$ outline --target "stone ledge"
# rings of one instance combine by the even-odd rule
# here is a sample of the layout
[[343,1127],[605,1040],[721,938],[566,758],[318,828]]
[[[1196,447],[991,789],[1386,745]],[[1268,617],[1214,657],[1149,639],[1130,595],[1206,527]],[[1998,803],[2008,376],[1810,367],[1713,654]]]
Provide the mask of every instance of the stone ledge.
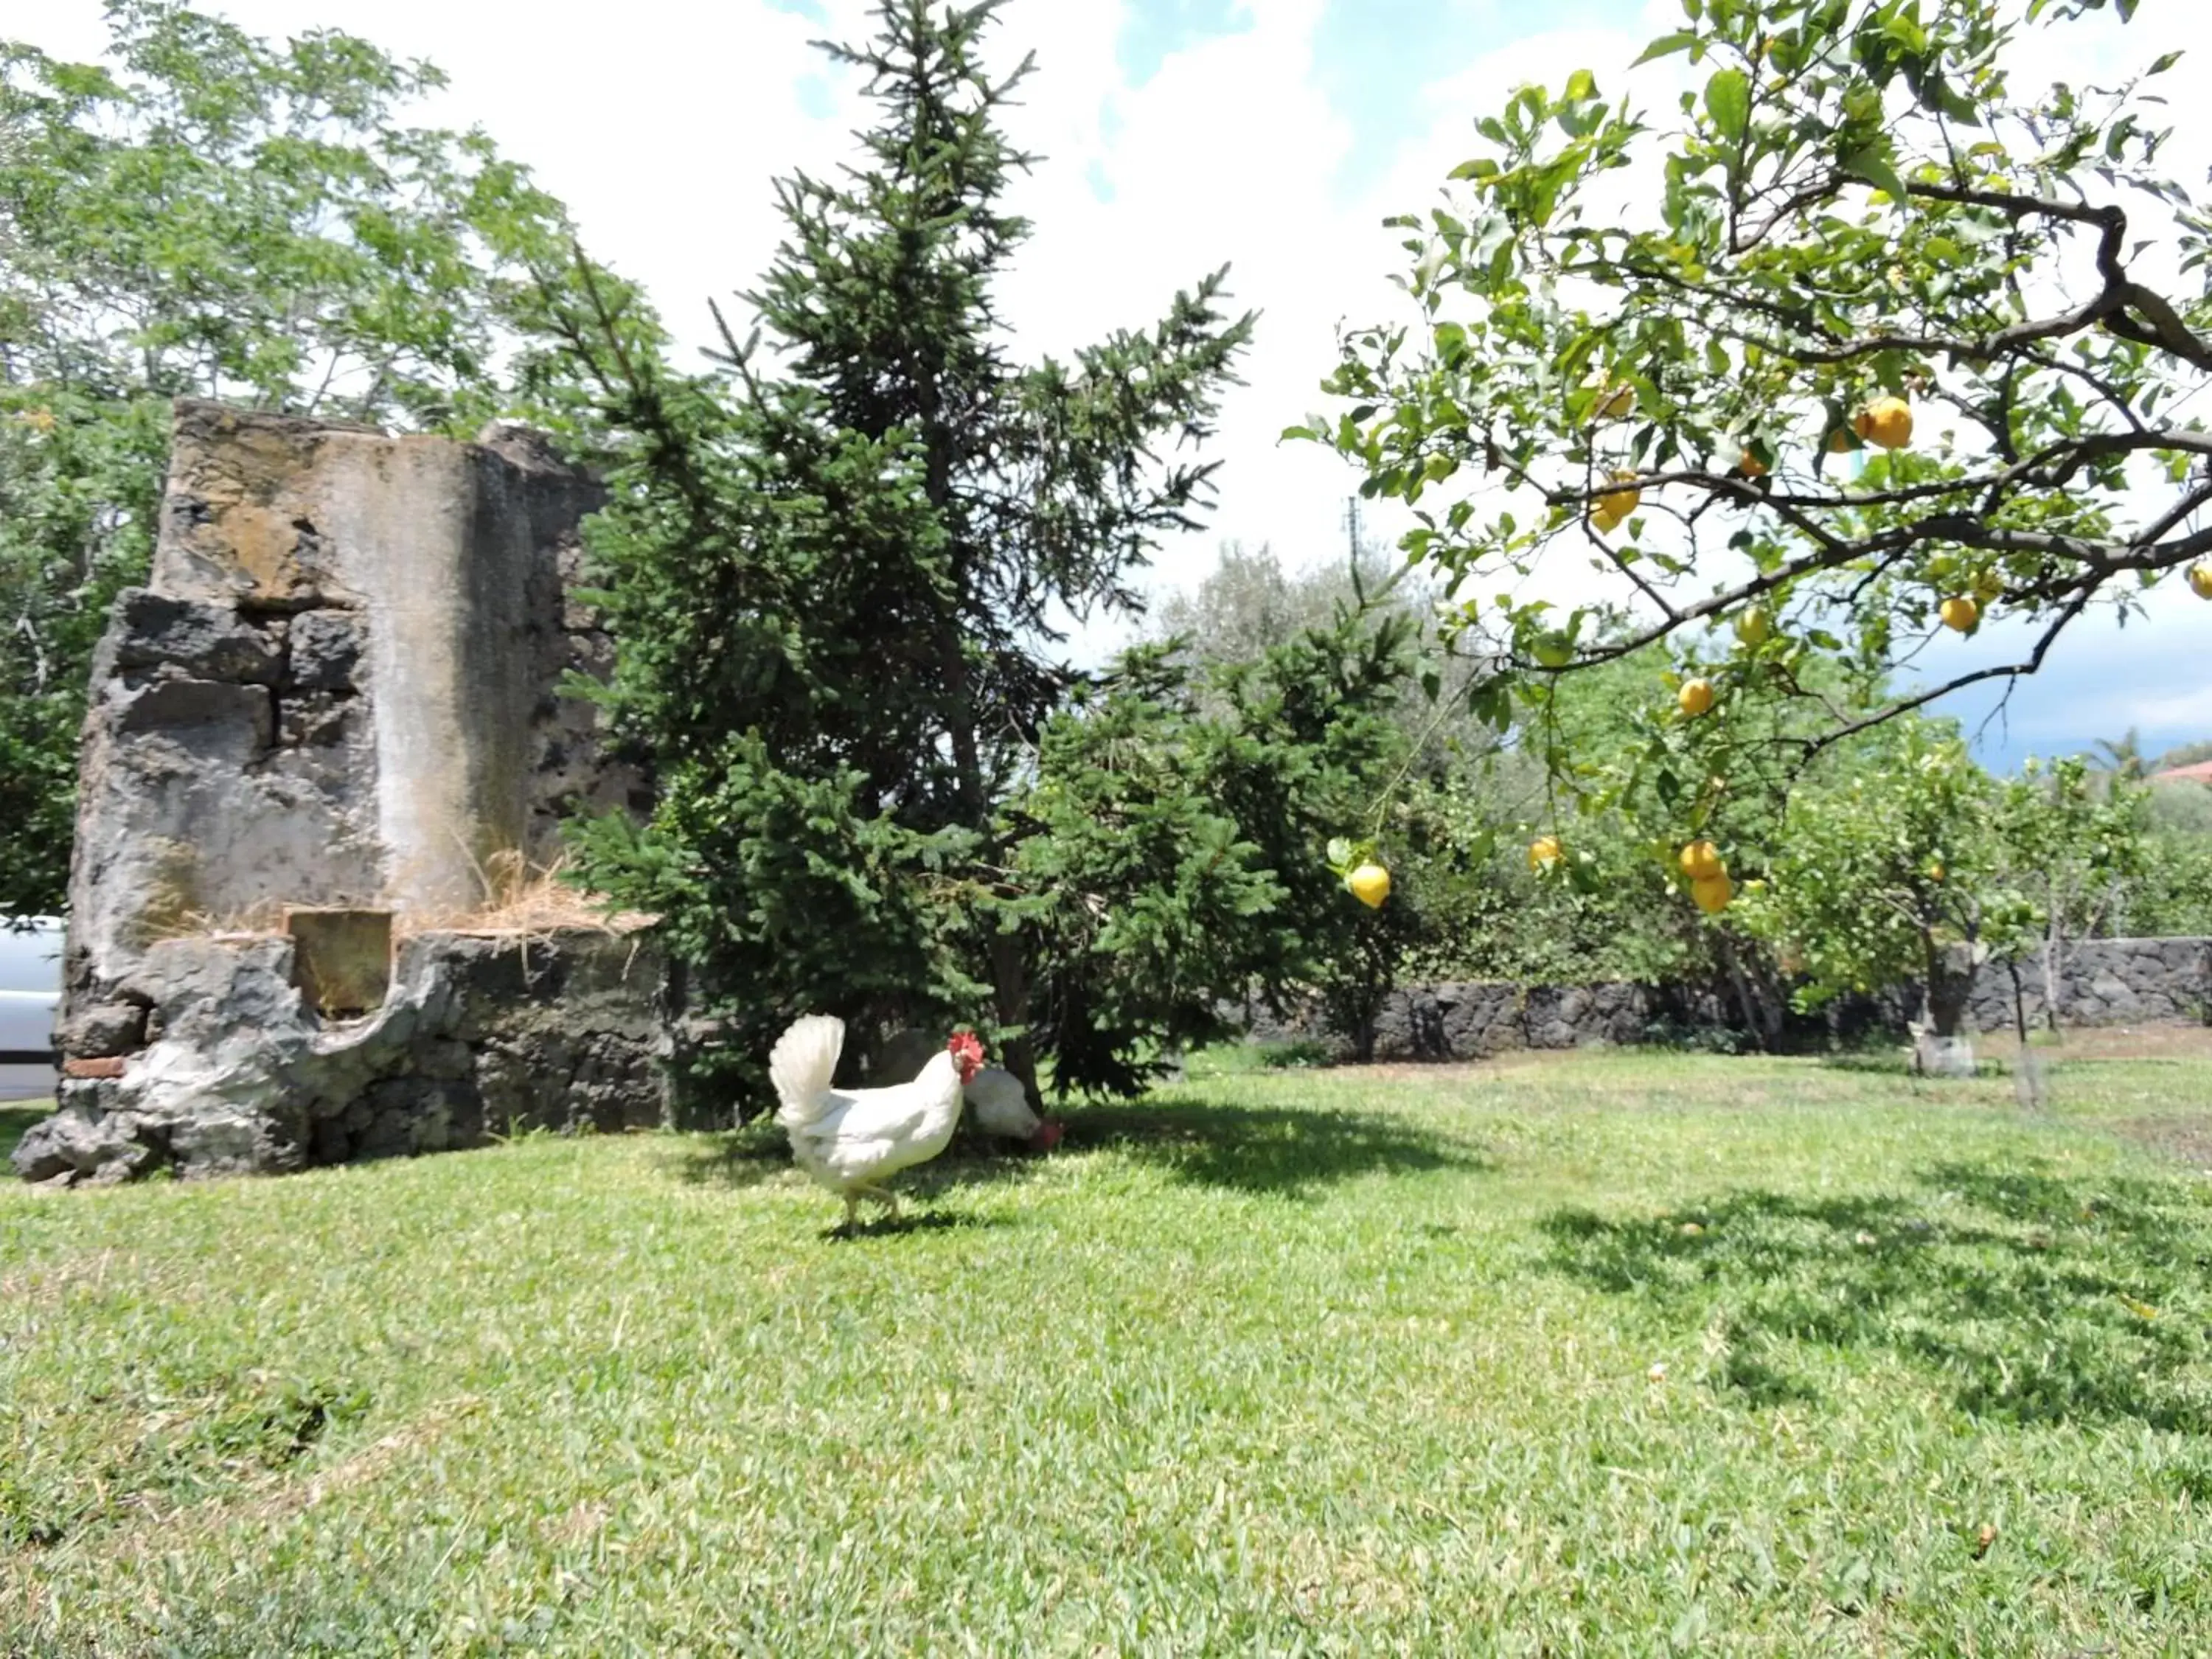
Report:
[[73,1055],[66,1063],[59,1110],[27,1133],[12,1158],[24,1179],[62,1185],[124,1181],[167,1167],[185,1178],[289,1170],[328,1163],[469,1147],[523,1127],[614,1132],[666,1123],[670,1100],[663,1070],[665,977],[658,949],[637,936],[576,928],[538,936],[429,932],[400,942],[389,994],[373,1016],[334,1025],[316,1016],[295,981],[295,942],[280,935],[168,939],[149,951],[128,989],[143,1002],[151,1042],[130,1057]]

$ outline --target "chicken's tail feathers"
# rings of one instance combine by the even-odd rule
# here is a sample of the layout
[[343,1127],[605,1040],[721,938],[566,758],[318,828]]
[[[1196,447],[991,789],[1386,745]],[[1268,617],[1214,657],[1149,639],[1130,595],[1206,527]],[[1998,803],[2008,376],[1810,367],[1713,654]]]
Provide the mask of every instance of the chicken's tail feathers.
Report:
[[769,1073],[779,1102],[778,1119],[787,1127],[803,1126],[820,1115],[843,1046],[845,1023],[833,1016],[806,1016],[795,1021],[777,1042],[769,1055]]

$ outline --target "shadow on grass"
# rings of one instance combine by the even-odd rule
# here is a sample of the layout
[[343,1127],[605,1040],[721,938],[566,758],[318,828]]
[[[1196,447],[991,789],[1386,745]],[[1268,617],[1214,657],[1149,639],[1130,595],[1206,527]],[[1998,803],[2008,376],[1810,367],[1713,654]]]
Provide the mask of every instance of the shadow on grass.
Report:
[[[1302,1197],[1327,1184],[1371,1173],[1488,1168],[1488,1161],[1469,1148],[1387,1116],[1363,1113],[1146,1101],[1126,1105],[1079,1108],[1068,1111],[1059,1158],[1092,1150],[1113,1150],[1167,1170],[1176,1180],[1224,1190]],[[757,1122],[689,1152],[678,1167],[684,1179],[744,1188],[776,1178],[792,1168],[787,1142],[772,1123]],[[899,1193],[923,1197],[957,1186],[1025,1178],[1047,1159],[1018,1152],[1001,1151],[965,1130],[945,1155],[894,1178]]]
[[[742,1188],[760,1185],[794,1172],[787,1137],[769,1120],[759,1119],[736,1130],[689,1144],[672,1165],[680,1178],[699,1184]],[[897,1173],[889,1183],[904,1202],[917,1199],[925,1201],[951,1188],[1023,1177],[1039,1160],[1035,1155],[998,1148],[980,1134],[964,1127],[946,1152],[931,1162]],[[860,1226],[857,1236],[901,1230],[899,1224],[880,1225],[872,1223]],[[921,1224],[934,1226],[970,1224],[946,1220]]]
[[926,1202],[927,1195],[918,1191],[902,1193],[902,1210],[897,1216],[876,1212],[872,1219],[861,1219],[849,1232],[838,1224],[823,1228],[820,1236],[826,1243],[846,1243],[917,1233],[973,1230],[1003,1225],[997,1218],[915,1207],[917,1200]]
[[1557,1212],[1543,1224],[1556,1267],[1598,1290],[1640,1297],[1675,1320],[1709,1322],[1728,1339],[1715,1380],[1754,1405],[1814,1398],[1814,1390],[1790,1368],[1793,1344],[1890,1354],[1933,1370],[1965,1411],[2027,1422],[2130,1420],[2166,1431],[2212,1430],[2212,1404],[2198,1370],[2212,1355],[2201,1304],[2212,1256],[2212,1207],[2183,1184],[2113,1178],[2074,1180],[1997,1164],[1950,1163],[1917,1172],[1919,1191],[1809,1200],[1765,1191],[1732,1192],[1661,1218],[1611,1219],[1582,1210]]
[[[18,1143],[32,1127],[51,1114],[52,1102],[40,1101],[36,1103],[0,1104],[0,1164],[3,1164]],[[0,1178],[4,1178],[8,1172],[0,1170]]]
[[1329,1183],[1376,1173],[1410,1173],[1491,1167],[1491,1161],[1473,1149],[1389,1116],[1359,1112],[1149,1102],[1092,1109],[1071,1115],[1064,1149],[1111,1148],[1167,1170],[1175,1178],[1192,1184],[1249,1193],[1304,1196]]
[[1921,1073],[1910,1048],[1902,1047],[1846,1050],[1820,1054],[1814,1057],[1821,1069],[1862,1076],[1881,1077],[1921,1085],[1933,1090],[1970,1082],[2002,1079],[2009,1077],[2012,1048],[2008,1041],[2002,1055],[1996,1054],[1986,1044],[1980,1054],[1972,1079],[1935,1078]]

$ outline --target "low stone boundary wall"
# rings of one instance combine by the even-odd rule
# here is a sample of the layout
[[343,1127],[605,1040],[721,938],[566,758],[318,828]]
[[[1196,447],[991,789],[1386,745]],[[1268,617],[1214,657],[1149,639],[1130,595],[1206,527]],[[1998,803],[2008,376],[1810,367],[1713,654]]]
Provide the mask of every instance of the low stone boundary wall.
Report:
[[[1515,1050],[1565,1049],[1595,1044],[1630,1045],[1699,1032],[1745,1037],[1746,1025],[1734,997],[1710,989],[1618,982],[1524,988],[1502,983],[1443,982],[1404,988],[1390,995],[1376,1021],[1374,1057],[1385,1060],[1473,1060]],[[2065,947],[2060,957],[2059,1021],[2075,1026],[2212,1024],[2212,939],[2087,940]],[[1790,1036],[1801,1041],[1885,1030],[1902,1037],[1912,997],[1895,995],[1850,1000],[1822,1017],[1791,1017]],[[1322,1042],[1342,1059],[1354,1052],[1350,1036],[1331,1030],[1317,1000],[1276,1014],[1256,1004],[1245,1010],[1248,1038],[1259,1042]],[[2011,1030],[2015,1023],[2014,981],[2005,963],[1984,966],[1970,1004],[1971,1018],[1982,1031]],[[2018,962],[2022,1006],[2032,1028],[2045,1023],[2045,964],[2038,953]]]
[[[1708,993],[1620,982],[1583,986],[1521,988],[1501,983],[1448,982],[1401,988],[1390,995],[1376,1019],[1374,1057],[1382,1060],[1472,1060],[1523,1049],[1566,1049],[1593,1044],[1635,1045],[1668,1030],[1729,1030],[1732,1018],[1719,997]],[[1350,1058],[1355,1047],[1350,1036],[1332,1031],[1317,1000],[1276,1014],[1256,1003],[1246,1009],[1248,1039],[1261,1042],[1322,1042],[1340,1058]]]
[[[2212,1024],[2212,939],[2094,939],[2064,945],[2058,954],[2058,1015],[2061,1024],[2098,1026],[2132,1024]],[[2003,963],[1985,964],[1977,981],[1970,1006],[1974,1023],[1984,1031],[2012,1028],[2015,1022],[2013,980]],[[2045,965],[2040,953],[2032,953],[2017,963],[2022,1005],[2031,1028],[2045,1023]]]

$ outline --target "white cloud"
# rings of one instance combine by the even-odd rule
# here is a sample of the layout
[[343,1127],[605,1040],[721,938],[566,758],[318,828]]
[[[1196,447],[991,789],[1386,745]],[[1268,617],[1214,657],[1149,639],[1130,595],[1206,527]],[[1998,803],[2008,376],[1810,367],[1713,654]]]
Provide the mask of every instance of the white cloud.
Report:
[[[1243,0],[1235,30],[1172,52],[1139,86],[1127,83],[1116,51],[1138,0],[1040,0],[1009,8],[998,39],[1000,64],[1034,46],[1041,65],[1010,123],[1015,138],[1046,158],[1012,197],[1037,228],[1001,293],[1002,312],[1025,353],[1062,355],[1115,327],[1147,325],[1175,290],[1227,262],[1236,301],[1263,311],[1255,344],[1222,412],[1218,508],[1206,529],[1162,550],[1156,583],[1181,586],[1205,572],[1219,538],[1270,543],[1294,563],[1331,556],[1341,547],[1341,510],[1358,478],[1326,450],[1277,438],[1317,405],[1338,324],[1384,320],[1406,301],[1387,279],[1405,260],[1382,217],[1434,203],[1447,171],[1477,148],[1472,124],[1525,79],[1556,85],[1584,65],[1664,123],[1688,69],[1679,58],[1628,72],[1644,42],[1680,19],[1679,0],[1648,0],[1618,27],[1549,30],[1504,42],[1470,63],[1442,63],[1420,95],[1421,127],[1381,172],[1354,166],[1370,139],[1322,92],[1315,46],[1325,0]],[[484,128],[573,206],[594,250],[646,283],[679,339],[705,342],[707,298],[748,287],[771,258],[779,235],[770,180],[793,169],[834,167],[863,115],[851,76],[829,72],[830,117],[809,118],[805,86],[826,76],[811,36],[857,39],[867,33],[866,0],[827,0],[828,27],[757,1],[634,0],[612,16],[599,8],[535,11],[526,27],[509,9],[432,0],[205,0],[257,33],[278,34],[332,25],[441,64],[453,81],[430,118]],[[2181,25],[2148,9],[2131,29],[2108,20],[2029,33],[2025,79],[2106,76],[2175,44]],[[5,27],[82,57],[101,41],[98,0],[49,0],[34,20]],[[2188,164],[2202,168],[2207,125],[2184,106]],[[1091,629],[1078,643],[1090,654],[1111,641],[1113,629]],[[1390,534],[1404,522],[1370,507],[1370,529]],[[1525,27],[1537,10],[1499,6],[1501,20]],[[2186,69],[2168,78],[2177,97],[2190,82]],[[1649,191],[1643,174],[1619,187]],[[1346,176],[1374,181],[1347,193]]]

